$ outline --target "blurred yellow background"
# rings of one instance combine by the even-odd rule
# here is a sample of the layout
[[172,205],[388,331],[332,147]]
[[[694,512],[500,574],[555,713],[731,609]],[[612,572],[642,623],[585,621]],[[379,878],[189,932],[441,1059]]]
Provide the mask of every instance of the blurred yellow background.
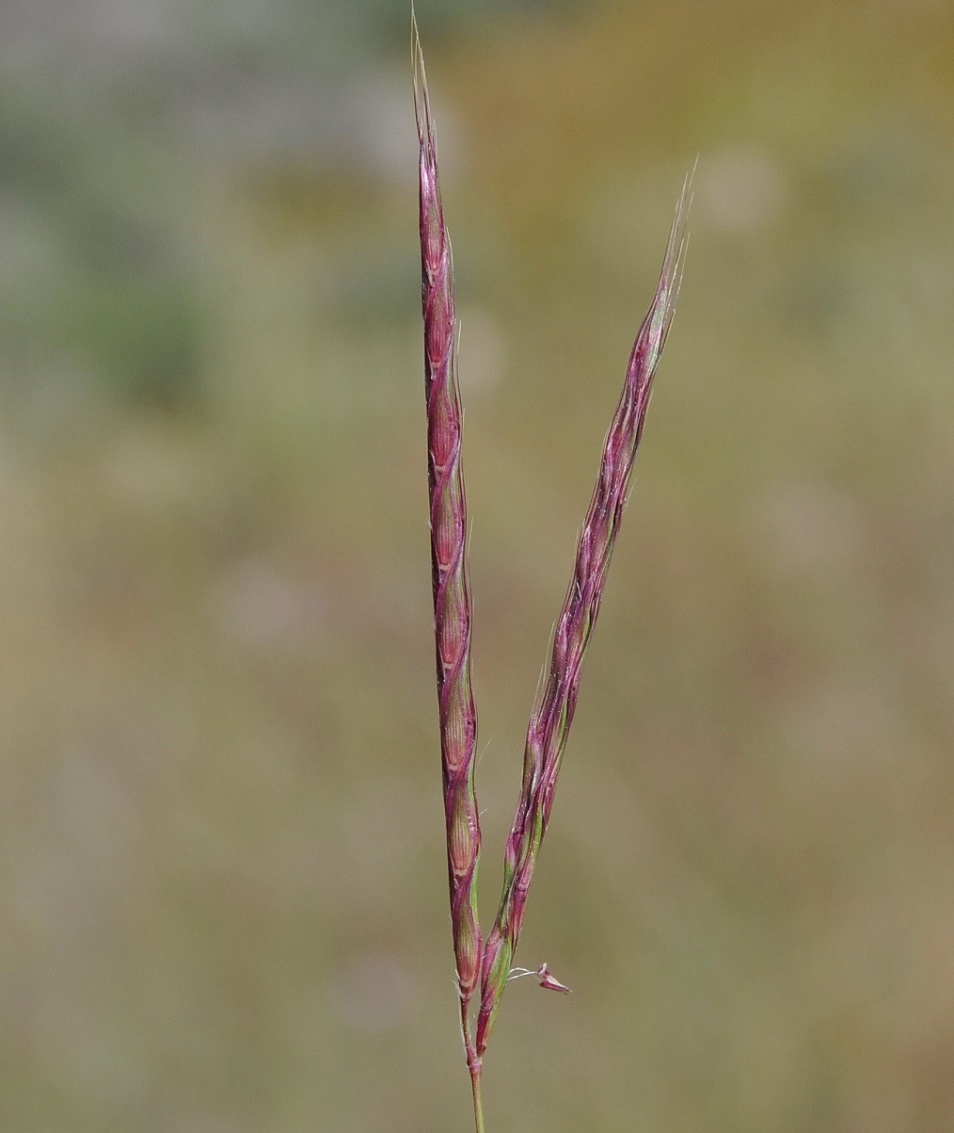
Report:
[[[549,965],[575,995],[550,996],[526,979],[508,989],[485,1067],[488,1130],[678,1133],[921,1133],[954,1129],[954,6],[939,0],[651,0],[609,3],[418,0],[458,279],[481,750],[477,789],[484,817],[482,915],[492,919],[530,705],[633,337],[650,300],[682,177],[699,154],[686,279],[650,415],[517,962]],[[469,1090],[457,1032],[445,873],[431,627],[408,6],[403,0],[225,2],[12,0],[0,16],[0,1107],[4,1133],[348,1133],[469,1129]]]

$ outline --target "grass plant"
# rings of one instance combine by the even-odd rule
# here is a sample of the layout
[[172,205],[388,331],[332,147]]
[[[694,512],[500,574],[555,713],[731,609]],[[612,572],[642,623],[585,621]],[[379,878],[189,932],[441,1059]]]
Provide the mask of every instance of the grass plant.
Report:
[[471,1080],[476,1133],[484,1131],[481,1085],[483,1057],[508,979],[533,974],[544,988],[568,992],[543,963],[534,971],[512,967],[535,866],[551,814],[557,782],[576,705],[584,655],[599,612],[609,564],[623,514],[656,371],[672,321],[684,263],[691,177],[686,178],[669,238],[656,291],[632,348],[622,394],[604,443],[596,487],[580,533],[573,572],[530,717],[525,747],[521,788],[505,850],[503,888],[495,921],[485,937],[479,930],[477,880],[481,836],[475,786],[477,716],[471,681],[471,609],[467,559],[467,510],[461,459],[462,413],[457,373],[457,333],[451,248],[441,200],[435,133],[418,30],[412,9],[412,59],[415,109],[419,142],[419,211],[432,574],[442,769],[452,928],[463,1042]]

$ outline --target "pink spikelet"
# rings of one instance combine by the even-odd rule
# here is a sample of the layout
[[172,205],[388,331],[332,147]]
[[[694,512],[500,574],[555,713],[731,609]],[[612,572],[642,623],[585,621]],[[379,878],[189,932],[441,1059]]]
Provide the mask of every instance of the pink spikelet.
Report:
[[655,373],[675,310],[686,246],[685,225],[689,205],[691,177],[686,180],[669,240],[656,293],[638,334],[629,361],[624,388],[604,444],[598,480],[580,536],[572,578],[554,634],[549,664],[543,675],[529,723],[519,801],[506,846],[502,898],[495,923],[485,943],[476,1042],[478,1057],[483,1055],[510,970],[525,915],[527,896],[538,854],[549,821],[557,779],[575,709],[584,654],[598,615],[609,563],[625,505],[636,452],[639,446]]
[[451,252],[440,196],[435,137],[417,28],[412,25],[415,107],[419,141],[420,237],[422,265],[422,301],[425,347],[425,376],[432,571],[440,729],[452,927],[463,1036],[472,1078],[479,1082],[480,1063],[472,1043],[469,1010],[479,977],[482,949],[477,910],[476,879],[481,838],[474,782],[477,718],[470,673],[471,607],[466,553],[467,515],[461,464],[462,415],[456,369],[457,340]]

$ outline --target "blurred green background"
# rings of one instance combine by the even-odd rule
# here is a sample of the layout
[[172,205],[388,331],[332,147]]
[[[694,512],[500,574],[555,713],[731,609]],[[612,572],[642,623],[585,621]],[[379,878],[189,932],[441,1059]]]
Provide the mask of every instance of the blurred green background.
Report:
[[[549,996],[525,980],[508,989],[484,1075],[489,1130],[690,1133],[926,1133],[954,1129],[954,10],[942,0],[646,0],[612,3],[418,0],[458,273],[481,752],[478,787],[485,825],[483,916],[492,917],[530,704],[633,336],[651,296],[682,176],[700,154],[685,286],[657,388],[518,960],[531,968],[545,960],[576,994]],[[469,1129],[469,1090],[457,1035],[442,831],[427,539],[413,116],[405,0],[228,0],[191,5],[171,0],[8,0],[0,16],[0,988],[0,1127],[7,1133],[282,1133]]]

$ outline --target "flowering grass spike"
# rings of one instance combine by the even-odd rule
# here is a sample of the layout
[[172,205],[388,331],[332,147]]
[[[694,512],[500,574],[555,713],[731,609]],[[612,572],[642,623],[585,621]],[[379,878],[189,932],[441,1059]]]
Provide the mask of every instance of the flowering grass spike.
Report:
[[477,718],[470,676],[471,608],[466,554],[467,516],[461,462],[462,416],[456,366],[457,333],[451,248],[444,221],[439,187],[436,145],[417,26],[412,22],[415,108],[419,142],[419,211],[422,281],[432,577],[435,622],[436,658],[451,915],[462,1030],[472,1082],[475,1108],[480,1129],[480,1060],[471,1037],[470,1006],[480,977],[482,942],[477,915],[476,878],[480,846],[480,826],[474,784]]
[[654,374],[668,334],[679,289],[686,245],[685,230],[690,181],[687,177],[670,236],[656,294],[632,349],[623,391],[604,444],[598,480],[579,539],[573,576],[554,634],[550,660],[540,684],[527,733],[521,790],[505,853],[503,893],[497,917],[484,948],[481,1001],[477,1030],[477,1053],[483,1053],[499,1004],[522,926],[530,882],[550,816],[556,784],[576,704],[583,657],[598,616],[606,576],[627,497],[627,492],[650,398]]
[[520,795],[505,850],[503,889],[496,919],[485,940],[479,928],[476,885],[481,838],[474,780],[477,720],[470,675],[471,607],[466,555],[467,515],[461,460],[462,416],[457,375],[457,337],[451,252],[439,188],[436,142],[419,38],[412,10],[412,59],[419,146],[419,195],[432,574],[443,782],[452,927],[463,1040],[470,1073],[477,1133],[484,1130],[481,1094],[482,1061],[506,982],[516,976],[535,974],[541,987],[566,993],[569,989],[554,977],[545,963],[532,970],[511,967],[524,920],[528,891],[551,812],[557,780],[576,706],[583,658],[599,612],[608,567],[619,528],[657,366],[667,339],[682,276],[691,178],[686,179],[668,243],[656,292],[632,349],[622,394],[604,444],[597,483],[579,538],[573,574],[532,711],[526,741]]

